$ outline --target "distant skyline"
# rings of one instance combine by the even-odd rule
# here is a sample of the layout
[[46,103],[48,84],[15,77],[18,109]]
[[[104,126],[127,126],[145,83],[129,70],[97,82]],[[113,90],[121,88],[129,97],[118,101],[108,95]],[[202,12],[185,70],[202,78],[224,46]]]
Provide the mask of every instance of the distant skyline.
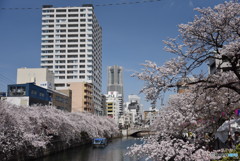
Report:
[[[175,55],[167,53],[163,50],[164,45],[162,41],[170,37],[176,37],[178,33],[177,25],[188,22],[193,20],[195,14],[198,14],[193,9],[197,7],[212,7],[217,4],[225,2],[225,0],[163,0],[152,2],[135,4],[96,6],[103,4],[132,3],[137,1],[142,2],[141,0],[83,0],[79,1],[75,0],[43,0],[39,1],[27,0],[1,0],[0,3],[0,31],[1,52],[0,67],[0,91],[6,90],[7,84],[16,83],[16,78],[17,68],[23,67],[32,68],[40,68],[41,44],[41,9],[26,9],[29,8],[40,8],[44,5],[52,5],[55,7],[80,6],[83,4],[91,4],[95,5],[95,13],[100,24],[103,30],[103,80],[103,85],[102,92],[106,94],[107,88],[107,66],[111,66],[115,65],[122,66],[124,70],[124,92],[126,102],[129,94],[138,94],[140,90],[143,86],[143,82],[137,80],[137,79],[130,76],[135,71],[140,71],[142,63],[148,60],[154,61],[160,65]],[[141,93],[141,102],[147,110],[150,104],[145,101]],[[9,8],[20,8],[18,9],[7,9]],[[160,101],[157,106],[159,107]]]

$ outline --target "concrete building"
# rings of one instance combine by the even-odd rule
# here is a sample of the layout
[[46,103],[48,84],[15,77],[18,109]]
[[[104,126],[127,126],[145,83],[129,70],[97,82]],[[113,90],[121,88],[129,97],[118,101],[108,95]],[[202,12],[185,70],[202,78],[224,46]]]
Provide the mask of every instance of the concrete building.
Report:
[[158,111],[155,109],[148,109],[150,110],[144,111],[143,116],[144,123],[145,127],[149,127],[149,126],[153,125],[153,124],[156,119],[158,115]]
[[112,92],[116,91],[120,94],[122,95],[122,99],[120,103],[120,107],[119,112],[120,110],[120,115],[124,114],[123,113],[123,102],[124,98],[123,85],[123,67],[115,65],[113,66],[108,66],[107,71],[107,78],[108,82],[107,87],[107,92]]
[[[221,59],[210,59],[209,62],[208,66],[209,72],[209,74],[215,74],[217,72],[222,72],[229,71],[231,66],[229,62],[225,59],[223,58]],[[240,64],[237,64],[237,68],[240,73]]]
[[115,65],[113,66],[108,66],[108,71],[107,69],[108,76],[108,80],[107,89],[108,93],[110,91],[117,91],[118,93],[123,95],[123,67]]
[[46,6],[43,6],[42,13],[42,32],[41,63],[41,67],[50,69],[55,75],[55,86],[57,90],[63,90],[69,88],[70,84],[74,82],[84,82],[92,84],[94,113],[97,114],[101,113],[101,100],[102,78],[102,30],[95,15],[93,5],[84,5],[80,7],[61,7],[55,8],[50,5]]
[[46,105],[52,105],[58,108],[58,109],[65,110],[71,112],[71,97],[56,91],[43,88],[34,84],[35,83],[27,83],[25,84],[16,84],[8,85],[7,97],[3,98],[3,100],[18,105],[27,106],[31,106],[35,104]]
[[92,93],[93,95],[93,88],[92,84],[84,82],[71,82],[69,88],[71,89],[72,93],[72,112],[87,112],[94,113],[93,98]]
[[52,93],[52,105],[56,107],[61,110],[64,110],[70,112],[72,111],[72,104],[71,106],[72,100],[72,92],[71,90],[59,91],[51,90],[49,90],[47,91]]
[[45,68],[18,68],[17,71],[17,84],[34,83],[37,85],[47,89],[55,89],[54,84],[54,76],[53,72]]
[[177,93],[181,93],[190,92],[190,89],[189,89],[191,85],[188,84],[195,81],[195,78],[191,77],[193,78],[185,77],[187,78],[182,78],[181,81],[180,80],[177,84]]
[[120,112],[120,106],[122,99],[122,95],[120,94],[116,91],[112,92],[108,92],[108,94],[106,96],[106,104],[107,112],[107,116],[113,118],[117,124],[118,122],[119,124]]
[[125,114],[131,114],[132,119],[131,117],[132,123],[129,125],[132,127],[142,125],[143,117],[142,119],[143,115],[143,106],[144,105],[140,104],[140,97],[136,95],[129,95],[128,98],[128,102],[124,103],[124,108],[125,106],[124,113]]
[[129,113],[124,113],[124,114],[120,116],[119,121],[119,127],[123,129],[128,129],[126,128],[131,127],[132,124],[133,126],[133,118],[132,113],[128,112]]

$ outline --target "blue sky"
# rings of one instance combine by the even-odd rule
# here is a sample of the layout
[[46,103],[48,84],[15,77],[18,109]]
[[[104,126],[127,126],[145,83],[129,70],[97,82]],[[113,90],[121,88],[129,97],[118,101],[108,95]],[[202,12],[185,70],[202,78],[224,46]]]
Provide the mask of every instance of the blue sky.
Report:
[[[170,37],[176,37],[178,34],[177,24],[186,23],[192,20],[197,13],[192,9],[198,7],[212,7],[217,4],[225,2],[222,0],[161,0],[161,1],[128,5],[95,6],[95,13],[103,30],[103,92],[106,93],[106,77],[107,66],[118,65],[124,67],[124,87],[125,97],[130,94],[138,94],[144,83],[130,76],[133,72],[141,70],[141,64],[148,60],[154,61],[159,64],[163,64],[167,60],[175,56],[167,53],[163,50],[164,45],[162,41]],[[41,9],[20,9],[16,10],[6,9],[0,9],[0,45],[1,49],[0,68],[0,91],[6,90],[7,84],[16,83],[16,69],[22,67],[34,68],[40,67],[41,27]],[[141,0],[52,0],[0,0],[0,8],[40,8],[45,4],[50,4],[55,7],[76,6],[80,6],[83,4],[90,3],[96,5],[103,4],[116,3],[141,2]],[[146,110],[149,105],[144,99],[144,95],[140,95]]]

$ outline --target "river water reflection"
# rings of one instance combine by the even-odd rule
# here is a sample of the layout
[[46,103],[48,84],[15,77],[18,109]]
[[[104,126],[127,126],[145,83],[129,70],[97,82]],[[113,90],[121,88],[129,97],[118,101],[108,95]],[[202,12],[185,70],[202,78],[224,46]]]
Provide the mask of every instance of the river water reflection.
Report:
[[72,149],[67,150],[42,158],[34,160],[36,161],[140,161],[139,159],[126,156],[125,154],[127,151],[127,147],[128,147],[136,143],[137,144],[141,144],[142,142],[139,138],[127,137],[122,137],[124,138],[119,138],[115,139],[111,142],[104,148],[94,148],[90,145],[79,147]]

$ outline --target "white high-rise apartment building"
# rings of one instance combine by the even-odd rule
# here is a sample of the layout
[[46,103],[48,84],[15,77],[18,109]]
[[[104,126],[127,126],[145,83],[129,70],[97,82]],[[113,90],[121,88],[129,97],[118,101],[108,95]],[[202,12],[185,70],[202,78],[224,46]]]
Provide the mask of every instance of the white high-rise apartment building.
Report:
[[71,82],[85,82],[93,84],[93,101],[95,113],[101,112],[101,99],[102,77],[102,30],[94,13],[94,9],[92,5],[84,5],[81,7],[63,7],[55,8],[50,5],[48,6],[44,5],[42,11],[42,36],[41,59],[41,67],[49,69],[55,73],[55,86],[57,90],[62,90],[68,88]]

